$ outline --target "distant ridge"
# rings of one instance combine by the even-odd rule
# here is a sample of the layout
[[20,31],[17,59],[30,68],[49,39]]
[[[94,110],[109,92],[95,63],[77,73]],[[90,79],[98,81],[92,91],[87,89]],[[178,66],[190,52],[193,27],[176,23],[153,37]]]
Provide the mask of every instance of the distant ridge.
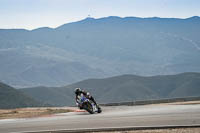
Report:
[[0,29],[0,59],[1,63],[0,68],[0,80],[12,86],[16,87],[20,86],[24,87],[45,86],[62,86],[80,81],[86,79],[111,77],[115,75],[129,74],[147,76],[176,74],[186,72],[200,72],[200,37],[200,17],[196,16],[184,19],[176,18],[165,18],[153,17],[149,18],[127,17],[122,18],[115,16],[109,16],[111,17],[97,18],[88,18],[75,22],[65,24],[55,28],[43,27],[32,30],[16,29]]
[[[62,25],[55,28],[53,29],[60,29],[64,26],[79,23],[77,24],[81,23],[79,24],[83,23],[82,24],[90,22],[97,22],[110,20],[117,21],[128,21],[133,20],[137,21],[146,20],[156,20],[154,21],[161,20],[195,20],[193,19],[198,20],[200,20],[200,17],[198,16],[194,16],[186,18],[170,18],[154,17],[133,17],[129,16],[131,17],[127,17],[111,16],[107,16],[109,17],[96,18],[88,17],[82,20],[74,22],[67,23]],[[43,27],[41,28],[45,28],[47,27]],[[38,29],[40,29],[39,27]]]
[[22,30],[33,31],[43,29],[56,29],[64,25],[71,24],[84,21],[89,21],[98,20],[113,19],[139,19],[137,20],[144,19],[148,19],[146,20],[151,19],[177,19],[181,20],[196,19],[200,19],[200,16],[193,16],[184,18],[172,17],[139,17],[129,16],[125,17],[115,16],[106,16],[108,17],[97,18],[89,17],[85,17],[87,18],[78,21],[70,22],[66,23],[55,28],[49,27],[43,27],[35,28],[31,30],[26,29],[22,27],[23,28],[1,28],[0,30]]
[[75,83],[67,86],[54,88],[55,87],[41,87],[31,88],[19,89],[23,92],[42,102],[52,104],[55,106],[59,106],[74,105],[74,89],[78,87],[82,88],[88,91],[96,98],[98,102],[102,103],[119,102],[139,100],[161,99],[165,98],[184,97],[196,96],[200,96],[200,73],[182,73],[175,75],[169,75],[155,76],[147,77],[132,75],[124,75],[107,78],[101,79],[90,79]]

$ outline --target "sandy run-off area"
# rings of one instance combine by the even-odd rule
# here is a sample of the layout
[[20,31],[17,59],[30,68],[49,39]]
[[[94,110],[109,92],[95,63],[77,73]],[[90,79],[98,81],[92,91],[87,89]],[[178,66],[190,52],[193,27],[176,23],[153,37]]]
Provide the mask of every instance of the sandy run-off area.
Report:
[[24,118],[41,117],[45,117],[50,116],[54,114],[61,113],[65,113],[72,112],[76,111],[75,108],[65,107],[48,107],[46,108],[25,108],[9,109],[0,109],[0,119],[20,118]]
[[98,132],[101,133],[200,133],[200,128],[181,128],[179,129],[162,129],[148,130],[142,130],[128,131],[124,131],[110,132]]

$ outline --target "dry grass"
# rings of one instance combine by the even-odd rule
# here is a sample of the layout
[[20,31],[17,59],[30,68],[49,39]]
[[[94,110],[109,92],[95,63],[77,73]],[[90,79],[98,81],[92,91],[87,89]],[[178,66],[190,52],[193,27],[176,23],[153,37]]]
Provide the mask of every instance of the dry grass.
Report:
[[1,109],[0,112],[0,119],[18,118],[24,118],[37,117],[48,116],[53,114],[62,113],[72,112],[73,111],[72,109],[64,108],[21,108],[17,109]]
[[102,133],[200,133],[200,128],[182,128],[180,129],[165,129],[151,130],[142,130],[128,131],[121,131],[117,132],[119,131],[115,132],[99,132]]

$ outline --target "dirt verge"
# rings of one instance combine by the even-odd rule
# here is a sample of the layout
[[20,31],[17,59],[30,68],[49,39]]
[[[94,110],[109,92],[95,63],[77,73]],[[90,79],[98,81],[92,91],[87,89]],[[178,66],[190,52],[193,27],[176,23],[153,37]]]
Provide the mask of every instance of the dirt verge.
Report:
[[65,107],[59,108],[53,107],[50,107],[46,108],[26,108],[10,109],[0,109],[0,119],[22,118],[40,117],[43,117],[59,113],[63,113],[72,112],[74,111],[74,109],[68,108],[63,108]]
[[153,130],[142,130],[128,131],[124,131],[110,132],[98,132],[101,133],[200,133],[200,128],[181,128],[179,129],[161,129],[155,130],[157,129]]

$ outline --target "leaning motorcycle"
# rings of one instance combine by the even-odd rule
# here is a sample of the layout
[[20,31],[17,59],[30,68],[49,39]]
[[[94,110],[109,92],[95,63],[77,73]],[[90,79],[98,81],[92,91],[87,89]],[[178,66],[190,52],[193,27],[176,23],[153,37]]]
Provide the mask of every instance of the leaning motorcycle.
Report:
[[95,105],[94,103],[83,95],[79,98],[78,102],[79,100],[79,104],[81,104],[81,107],[91,114],[97,113],[101,113],[102,111],[100,107]]

